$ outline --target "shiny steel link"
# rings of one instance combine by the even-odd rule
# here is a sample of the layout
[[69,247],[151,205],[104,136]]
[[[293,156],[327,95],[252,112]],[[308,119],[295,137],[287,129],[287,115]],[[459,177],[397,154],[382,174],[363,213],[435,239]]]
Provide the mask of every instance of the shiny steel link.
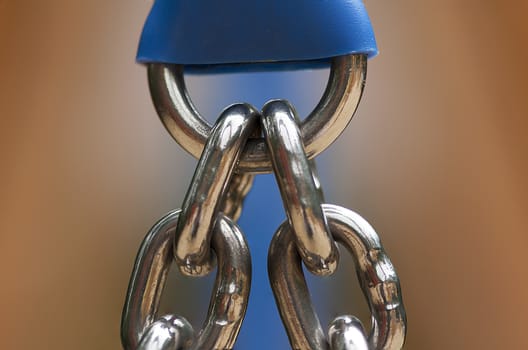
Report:
[[307,268],[313,273],[319,275],[327,275],[333,273],[337,265],[339,254],[336,246],[328,228],[321,206],[321,192],[316,186],[309,161],[306,156],[303,145],[294,110],[288,102],[280,100],[269,101],[263,108],[262,117],[263,130],[270,154],[274,171],[279,187],[289,222],[294,232],[299,252]]
[[363,326],[359,320],[353,316],[345,315],[347,316],[341,316],[332,321],[329,327],[328,336],[331,350],[369,350],[368,343]]
[[[202,329],[190,349],[228,349],[233,347],[246,311],[249,296],[251,275],[251,263],[248,247],[238,226],[225,216],[219,215],[213,230],[211,246],[217,258],[218,269],[207,318]],[[176,210],[169,213],[156,223],[146,236],[138,253],[130,281],[122,317],[121,330],[121,337],[124,348],[128,350],[134,350],[138,348],[141,339],[145,335],[144,342],[149,344],[153,341],[151,334],[159,334],[161,325],[156,325],[154,329],[148,329],[157,319],[158,306],[171,263],[174,259],[172,246],[176,226],[179,220],[180,210]],[[161,336],[163,344],[182,342],[189,335],[175,332],[173,337]],[[188,332],[187,328],[183,326],[183,331]]]
[[[331,62],[331,69],[328,84],[320,102],[309,116],[305,118],[301,126],[301,131],[306,152],[309,159],[313,158],[329,146],[342,132],[351,120],[358,106],[363,90],[366,76],[367,60],[366,55],[347,55],[333,58]],[[149,84],[152,98],[158,114],[166,128],[172,136],[182,147],[196,158],[200,157],[211,132],[211,127],[199,113],[193,104],[186,89],[182,65],[174,65],[157,63],[148,65]],[[271,172],[271,162],[266,151],[265,140],[257,139],[246,143],[239,165],[240,172]]]
[[[347,209],[335,205],[323,204],[324,213],[334,238],[346,247],[354,257],[357,273],[363,292],[367,298],[372,317],[372,325],[368,340],[369,349],[401,349],[405,340],[406,319],[398,277],[391,262],[385,253],[378,236],[370,224],[357,214]],[[329,344],[324,334],[311,300],[305,280],[291,227],[286,221],[278,230],[271,243],[268,259],[268,268],[271,284],[281,316],[289,337],[293,349],[329,349]]]
[[[245,144],[258,125],[259,114],[254,108],[247,104],[236,104],[225,109],[214,126],[195,171],[191,184],[183,201],[181,217],[176,228],[176,233],[179,238],[174,241],[174,254],[180,270],[183,274],[199,276],[208,274],[212,268],[212,257],[209,250],[212,228],[219,213],[238,160]],[[236,197],[240,195],[240,191],[248,190],[247,181],[243,181],[242,185],[235,183],[233,189],[229,191]]]
[[162,317],[157,321],[151,324],[146,330],[138,346],[138,350],[184,350],[189,349],[193,342],[194,338],[194,332],[192,327],[185,318],[171,315],[167,315]]

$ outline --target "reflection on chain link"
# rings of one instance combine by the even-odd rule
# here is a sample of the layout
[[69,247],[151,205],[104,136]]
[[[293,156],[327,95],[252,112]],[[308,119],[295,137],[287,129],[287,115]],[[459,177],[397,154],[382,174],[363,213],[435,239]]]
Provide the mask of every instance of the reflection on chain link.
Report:
[[189,349],[194,339],[194,331],[191,325],[185,318],[177,316],[166,315],[150,325],[145,331],[138,346],[138,350],[184,350]]
[[[323,96],[312,113],[304,119],[300,127],[307,156],[311,159],[318,155],[334,142],[347,126],[354,114],[361,98],[365,83],[367,67],[367,56],[360,54],[352,54],[332,58],[329,80]],[[148,64],[149,85],[153,101],[159,116],[169,133],[182,147],[196,158],[200,157],[211,132],[211,127],[201,115],[193,104],[187,90],[185,83],[183,66],[158,63]],[[248,142],[241,156],[239,167],[242,172],[262,173],[271,171],[271,162],[266,150],[265,140],[257,139]]]
[[[257,127],[259,113],[251,106],[247,104],[235,104],[225,109],[215,124],[195,171],[191,184],[183,201],[181,218],[176,229],[178,239],[174,241],[174,255],[181,272],[186,275],[204,276],[212,270],[212,257],[209,250],[209,242],[211,238],[212,228],[216,221],[216,217],[221,210],[222,202],[225,196],[240,155],[247,140]],[[247,182],[237,183],[231,192],[235,197],[227,200],[239,200],[240,194],[238,190],[247,190]]]
[[313,273],[319,275],[327,275],[333,273],[337,265],[339,255],[337,248],[329,232],[326,221],[321,208],[321,191],[317,189],[311,167],[303,147],[300,130],[296,121],[295,111],[287,101],[276,100],[267,103],[263,108],[262,122],[264,134],[272,162],[273,168],[279,187],[288,219],[296,238],[297,248],[307,268]]

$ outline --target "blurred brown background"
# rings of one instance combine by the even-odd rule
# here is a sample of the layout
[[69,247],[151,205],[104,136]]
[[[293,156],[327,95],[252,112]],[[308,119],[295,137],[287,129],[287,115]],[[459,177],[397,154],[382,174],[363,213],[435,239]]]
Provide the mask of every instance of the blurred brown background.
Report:
[[[528,203],[528,86],[528,4],[525,0],[403,1],[368,0],[367,4],[382,54],[370,62],[366,93],[356,117],[340,140],[327,152],[324,172],[327,200],[358,210],[376,227],[400,274],[409,321],[407,349],[527,349],[528,293],[527,231]],[[150,101],[144,68],[133,63],[137,42],[150,1],[65,1],[0,1],[0,336],[3,349],[119,349],[119,320],[126,286],[137,247],[146,230],[165,212],[180,205],[194,162],[171,140],[156,117]],[[204,101],[213,93],[203,81],[196,81],[196,91]]]

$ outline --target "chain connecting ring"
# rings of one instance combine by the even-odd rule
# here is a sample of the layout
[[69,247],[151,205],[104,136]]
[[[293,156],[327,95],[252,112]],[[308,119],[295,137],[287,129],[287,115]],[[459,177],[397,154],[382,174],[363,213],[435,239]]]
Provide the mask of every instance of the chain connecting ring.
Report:
[[[372,316],[372,325],[368,341],[368,349],[401,349],[404,343],[406,327],[406,317],[400,290],[399,279],[389,258],[385,253],[378,236],[370,224],[357,214],[347,209],[335,205],[323,204],[323,210],[334,238],[348,249],[354,258],[357,272],[363,292],[367,299]],[[293,349],[329,349],[329,345],[312,304],[304,276],[292,228],[286,221],[277,231],[271,243],[268,259],[268,268],[272,287],[281,316]],[[344,328],[334,323],[331,330],[332,343],[340,344],[350,335],[357,344],[357,334],[361,329],[353,325],[345,327],[345,333],[335,334],[336,327]]]
[[[300,128],[308,158],[312,159],[328,147],[339,136],[349,123],[357,108],[363,91],[366,76],[367,64],[367,55],[346,55],[332,58],[331,63],[331,70],[328,83],[321,100],[310,115],[305,118]],[[187,91],[184,79],[184,65],[174,65],[158,63],[153,63],[148,65],[149,84],[153,102],[160,118],[168,131],[172,136],[184,149],[195,157],[199,158],[211,133],[211,127],[195,108]],[[239,171],[257,173],[270,172],[272,168],[266,149],[264,140],[257,139],[247,142],[239,163]]]
[[[206,146],[197,166],[190,186],[183,202],[181,218],[176,229],[176,234],[179,238],[174,241],[174,253],[178,266],[183,274],[199,276],[208,274],[212,268],[211,262],[212,258],[209,249],[212,229],[222,205],[240,155],[246,142],[257,126],[259,115],[255,109],[247,104],[235,104],[225,109],[216,123],[207,141]],[[245,189],[244,178],[239,178],[238,189]]]
[[[373,228],[355,212],[333,205],[322,204],[323,194],[312,163],[308,158],[304,149],[295,111],[287,101],[276,100],[266,103],[261,115],[248,104],[233,104],[223,112],[212,130],[183,203],[183,209],[171,212],[158,222],[147,235],[139,251],[130,282],[122,320],[122,341],[125,349],[153,350],[230,349],[235,343],[248,303],[251,274],[251,264],[248,248],[240,229],[223,211],[236,216],[240,211],[240,204],[251,186],[253,175],[245,173],[235,174],[235,168],[246,143],[255,132],[260,117],[263,134],[287,214],[288,220],[280,226],[271,243],[268,258],[268,266],[270,281],[282,319],[294,349],[320,350],[399,349],[403,346],[406,324],[398,277]],[[303,261],[310,271],[319,275],[330,275],[337,268],[339,256],[336,241],[344,245],[354,256],[357,274],[363,291],[368,300],[372,316],[371,332],[367,337],[360,321],[353,316],[341,316],[332,321],[326,337],[311,302],[301,266]],[[175,315],[157,316],[158,306],[170,265],[174,259],[182,272],[193,276],[204,275],[212,269],[214,255],[217,259],[218,271],[207,319],[201,331],[195,334],[193,328],[184,318]]]
[[337,265],[339,256],[337,248],[329,232],[325,217],[321,208],[321,195],[314,180],[311,167],[304,150],[295,112],[293,108],[288,102],[281,100],[269,101],[263,108],[262,117],[263,129],[274,171],[279,187],[289,222],[295,234],[298,250],[307,268],[313,273],[319,275],[327,275],[333,273]]
[[[138,253],[130,281],[122,317],[121,334],[122,342],[125,349],[140,349],[139,344],[150,350],[152,342],[168,344],[158,349],[168,350],[174,344],[187,344],[192,336],[192,329],[172,315],[157,318],[158,307],[165,282],[173,257],[172,243],[175,238],[175,231],[181,211],[176,209],[163,217],[149,232],[145,238]],[[238,226],[227,217],[221,215],[217,218],[211,242],[211,246],[217,258],[218,268],[216,279],[207,317],[204,325],[189,349],[228,349],[233,347],[245,314],[249,297],[251,274],[251,262],[247,244]],[[153,339],[153,335],[161,335],[161,338]],[[171,329],[163,331],[167,327]]]

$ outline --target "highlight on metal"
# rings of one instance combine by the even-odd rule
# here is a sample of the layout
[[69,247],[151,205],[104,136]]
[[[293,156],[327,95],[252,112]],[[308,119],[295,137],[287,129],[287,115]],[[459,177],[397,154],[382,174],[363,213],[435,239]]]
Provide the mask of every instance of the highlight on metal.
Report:
[[[329,81],[320,101],[315,108],[303,121],[300,127],[303,141],[308,158],[312,159],[333,143],[346,127],[352,118],[359,104],[365,84],[367,65],[367,56],[362,54],[351,54],[331,58]],[[170,134],[184,149],[195,157],[199,158],[211,133],[211,127],[198,111],[192,102],[185,85],[183,65],[159,63],[149,63],[148,68],[148,74],[150,90],[154,105],[161,120]],[[272,168],[270,159],[267,153],[265,142],[261,137],[249,141],[243,150],[239,164],[239,171],[257,173],[270,172]]]

